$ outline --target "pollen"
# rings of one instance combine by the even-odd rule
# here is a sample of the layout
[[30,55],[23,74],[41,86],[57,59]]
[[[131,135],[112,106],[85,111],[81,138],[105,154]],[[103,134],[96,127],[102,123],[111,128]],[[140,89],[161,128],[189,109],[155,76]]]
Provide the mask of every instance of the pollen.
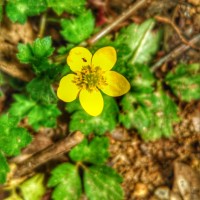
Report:
[[91,92],[94,90],[98,89],[96,88],[101,88],[106,85],[107,85],[105,77],[103,76],[104,74],[100,67],[98,67],[84,66],[80,72],[77,72],[77,73],[73,81],[80,89],[86,89]]

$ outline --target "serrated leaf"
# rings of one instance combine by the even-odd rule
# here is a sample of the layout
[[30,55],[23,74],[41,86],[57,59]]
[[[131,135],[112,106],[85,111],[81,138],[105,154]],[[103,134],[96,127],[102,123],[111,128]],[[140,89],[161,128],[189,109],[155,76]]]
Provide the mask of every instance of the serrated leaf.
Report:
[[86,0],[62,0],[64,1],[56,0],[47,0],[48,4],[49,8],[50,7],[59,15],[63,13],[65,11],[72,14],[80,14],[84,12],[85,12],[85,8]]
[[153,56],[156,52],[158,50],[159,44],[160,38],[161,40],[162,32],[160,31],[151,32],[155,24],[155,22],[153,19],[149,19],[139,25],[135,24],[130,25],[126,28],[122,29],[122,30],[116,40],[115,43],[128,45],[128,46],[131,50],[130,54],[127,54],[127,57],[129,57],[129,62],[132,64],[138,63],[145,64],[149,63],[152,60]]
[[48,70],[51,70],[52,66],[48,61],[48,57],[51,56],[54,50],[54,49],[52,46],[52,42],[51,37],[47,37],[43,38],[39,38],[34,41],[33,44],[18,44],[18,50],[17,57],[21,63],[30,64],[32,64],[33,69],[36,74],[39,74]]
[[165,80],[167,83],[172,89],[176,96],[178,96],[181,100],[186,101],[188,102],[192,100],[196,100],[200,99],[200,64],[196,63],[197,64],[188,64],[190,65],[184,64],[180,64],[176,67],[174,71],[169,72],[166,77]]
[[9,167],[5,158],[1,151],[0,152],[0,184],[1,184],[5,183],[6,179],[6,175],[8,171],[9,173]]
[[69,126],[70,131],[74,131],[79,130],[86,135],[93,133],[97,135],[101,135],[105,133],[107,131],[111,131],[115,128],[117,121],[118,107],[114,99],[110,97],[106,96],[104,96],[104,108],[102,112],[99,116],[95,117],[91,116],[88,114],[81,108],[79,103],[74,102],[67,104],[67,111],[70,111],[74,113],[71,116],[71,118]]
[[26,87],[27,90],[30,95],[30,97],[36,101],[39,101],[46,104],[55,103],[56,103],[57,99],[57,98],[53,89],[51,85],[51,80],[47,78],[42,76],[38,76],[29,82]]
[[70,158],[74,161],[78,162],[78,161],[96,164],[104,164],[109,156],[108,147],[109,147],[109,143],[108,138],[102,138],[96,137],[88,144],[88,139],[85,139],[79,144],[70,151]]
[[16,117],[8,115],[2,115],[0,118],[0,150],[1,150],[6,154],[10,156],[19,154],[21,149],[31,142],[32,139],[29,133],[24,128],[18,127],[17,126],[19,120]]
[[102,200],[122,200],[123,198],[123,191],[121,187],[122,178],[111,168],[106,166],[93,166],[83,171],[85,172],[84,173],[84,187],[86,195],[89,199]]
[[81,15],[77,17],[70,19],[65,19],[61,20],[61,25],[62,29],[61,34],[64,38],[66,40],[72,43],[78,44],[88,38],[92,33],[94,29],[94,18],[91,11],[86,11]]
[[48,105],[44,104],[41,104],[22,95],[14,95],[15,102],[11,104],[11,106],[9,112],[14,116],[16,116],[22,119],[26,117],[28,118],[28,123],[36,130],[37,130],[41,127],[55,127],[56,125],[56,120],[57,118],[60,114],[61,113],[57,106],[53,104]]
[[46,10],[47,9],[47,5],[46,0],[37,0],[37,2],[30,0],[8,0],[6,4],[6,13],[8,17],[9,17],[12,22],[20,22],[18,23],[24,24],[26,21],[28,16],[32,16],[37,15]]
[[123,113],[121,113],[119,119],[122,124],[127,128],[136,128],[141,136],[145,140],[154,140],[163,137],[168,137],[172,134],[173,130],[173,124],[179,121],[179,117],[177,116],[178,108],[176,104],[165,94],[161,92],[157,92],[148,94],[142,93],[143,94],[130,93],[125,96],[124,97],[121,102]]
[[48,181],[48,187],[55,187],[52,197],[53,200],[79,200],[81,195],[82,191],[81,181],[78,172],[77,167],[69,163],[65,163],[58,166],[51,172],[51,176],[49,180]]
[[46,189],[45,190],[44,183],[44,175],[42,174],[37,174],[35,175],[21,184],[19,187],[22,194],[24,200],[41,200],[41,199],[44,194]]

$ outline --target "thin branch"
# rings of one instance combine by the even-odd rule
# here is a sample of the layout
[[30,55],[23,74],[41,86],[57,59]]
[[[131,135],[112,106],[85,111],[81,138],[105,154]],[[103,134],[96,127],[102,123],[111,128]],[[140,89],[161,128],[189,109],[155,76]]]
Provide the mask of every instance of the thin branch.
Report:
[[43,37],[46,27],[47,17],[47,13],[45,12],[46,13],[42,14],[40,21],[40,23],[38,37],[41,38]]
[[154,17],[157,21],[161,22],[166,23],[172,26],[172,27],[176,32],[179,37],[183,43],[191,47],[192,48],[197,49],[195,50],[200,50],[200,48],[189,42],[183,35],[178,27],[169,19],[165,17],[160,16],[156,16]]
[[52,159],[56,158],[61,155],[71,150],[71,148],[72,148],[78,144],[84,139],[84,135],[81,132],[77,131],[72,135],[63,139],[60,141],[40,151],[33,155],[29,158],[25,160],[17,166],[16,172],[14,176],[16,178],[23,176],[25,176],[32,173],[34,169]]
[[106,35],[114,29],[118,24],[122,22],[126,19],[130,17],[134,12],[145,5],[146,5],[147,1],[148,0],[138,0],[137,2],[130,6],[128,10],[127,10],[123,13],[110,24],[104,28],[99,32],[90,38],[90,39],[86,42],[90,45],[94,44],[96,42],[101,38]]
[[[168,54],[162,58],[151,67],[151,71],[153,72],[157,70],[157,68],[163,64],[163,63],[168,62],[168,61],[173,59],[177,57],[186,51],[191,48],[191,46],[184,44],[179,45],[177,48],[176,48],[173,50]],[[197,35],[190,40],[189,39],[189,43],[194,45],[196,43],[199,41],[200,41],[200,34]]]
[[0,71],[2,71],[13,77],[14,77],[27,82],[31,80],[33,78],[33,74],[29,71],[16,66],[16,65],[9,64],[8,66],[8,64],[3,62],[4,61],[0,61]]

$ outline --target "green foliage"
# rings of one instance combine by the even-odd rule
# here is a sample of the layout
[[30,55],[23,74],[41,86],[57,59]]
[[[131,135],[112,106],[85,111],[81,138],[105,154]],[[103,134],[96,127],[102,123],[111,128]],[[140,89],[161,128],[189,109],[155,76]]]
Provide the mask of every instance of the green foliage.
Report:
[[52,42],[51,37],[46,37],[41,39],[39,38],[34,41],[32,45],[28,44],[18,44],[18,48],[19,54],[18,52],[17,57],[21,63],[30,64],[32,64],[33,69],[36,74],[40,74],[52,68],[52,64],[51,66],[48,62],[48,57],[51,56],[54,50],[54,49],[52,46]]
[[22,119],[26,117],[28,118],[28,123],[36,130],[37,130],[41,127],[55,127],[56,125],[56,120],[60,113],[59,109],[58,109],[56,104],[41,104],[31,99],[30,99],[23,95],[14,95],[15,102],[13,103],[12,104],[9,111],[13,116],[16,116]]
[[167,83],[172,89],[172,90],[176,96],[178,96],[181,100],[186,101],[188,102],[192,100],[196,100],[200,99],[200,64],[188,64],[190,65],[184,64],[179,64],[175,69],[175,70],[168,73],[165,79],[165,80]]
[[44,175],[42,174],[37,174],[35,175],[21,184],[20,187],[19,187],[22,194],[24,200],[41,200],[41,197],[44,195],[45,191],[44,182],[43,184],[44,179]]
[[112,131],[115,127],[117,123],[118,107],[115,100],[113,98],[106,96],[104,96],[104,108],[102,112],[99,116],[95,117],[89,115],[81,108],[79,103],[77,101],[71,102],[73,103],[68,103],[66,107],[67,111],[71,113],[71,119],[69,123],[69,127],[70,131],[74,131],[79,130],[85,134],[86,135],[93,133],[97,135],[101,135],[105,133],[107,131]]
[[15,156],[19,154],[21,149],[31,142],[31,138],[30,134],[26,131],[26,129],[19,127],[17,127],[18,123],[19,122],[17,118],[10,115],[2,115],[0,118],[0,166],[1,164],[0,171],[0,183],[4,183],[6,178],[6,174],[9,170],[9,169],[8,165],[4,156],[6,155],[9,156]]
[[3,6],[1,2],[0,3],[0,23],[2,21],[3,13]]
[[89,199],[102,200],[122,200],[123,198],[123,191],[120,185],[122,181],[122,179],[112,168],[105,166],[93,166],[86,170],[85,169],[84,178],[84,187],[86,195]]
[[26,88],[32,99],[37,101],[38,100],[43,103],[45,104],[56,103],[57,99],[57,98],[51,86],[51,80],[47,77],[42,77],[40,76],[35,78],[27,84]]
[[105,163],[108,158],[109,154],[108,149],[109,143],[108,138],[102,138],[96,137],[88,144],[88,139],[84,139],[83,142],[82,142],[70,151],[70,158],[74,161],[78,162],[79,161],[86,162],[94,164],[101,164]]
[[179,119],[177,115],[178,109],[177,105],[165,94],[160,91],[155,92],[147,94],[143,93],[130,93],[124,96],[121,102],[123,113],[121,113],[119,119],[122,124],[127,128],[132,128],[132,127],[136,128],[141,136],[145,140],[154,140],[159,138],[163,136],[168,137],[172,134],[173,130],[172,127],[173,123],[178,122]]
[[26,21],[28,16],[32,16],[37,15],[46,10],[47,9],[47,5],[46,0],[37,0],[37,2],[32,0],[8,0],[6,6],[6,13],[9,18],[12,22],[18,22],[22,24],[24,24]]
[[85,8],[86,0],[62,0],[64,1],[56,0],[47,0],[48,4],[49,8],[50,7],[59,15],[63,13],[65,11],[71,14],[80,14],[84,12],[85,12]]
[[53,200],[79,200],[81,195],[82,190],[81,185],[81,181],[79,176],[77,167],[69,163],[65,163],[67,164],[62,164],[58,166],[51,172],[52,176],[50,178],[48,182],[48,186],[51,187],[55,187],[52,197]]
[[130,63],[133,64],[137,63],[146,64],[152,61],[152,59],[154,55],[158,49],[160,40],[161,40],[162,35],[162,31],[152,32],[152,30],[155,24],[155,22],[153,19],[149,19],[139,25],[136,24],[132,24],[122,30],[119,34],[115,41],[115,44],[120,45],[127,45],[131,51],[130,50],[129,54],[124,54],[124,58],[129,60]]
[[69,42],[77,44],[83,41],[89,37],[92,33],[94,29],[94,18],[91,11],[87,11],[77,17],[71,18],[73,19],[62,19],[61,21],[61,25],[62,29],[61,34],[65,40],[69,41]]

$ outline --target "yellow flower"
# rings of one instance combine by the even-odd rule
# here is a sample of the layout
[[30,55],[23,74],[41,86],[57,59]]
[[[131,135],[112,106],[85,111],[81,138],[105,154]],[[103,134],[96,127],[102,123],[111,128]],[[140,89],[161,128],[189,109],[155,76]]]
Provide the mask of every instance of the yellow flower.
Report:
[[76,47],[71,50],[67,58],[67,63],[75,74],[69,74],[65,76],[61,79],[57,93],[58,98],[66,102],[70,102],[74,100],[79,96],[80,103],[85,111],[89,114],[93,116],[97,116],[102,112],[104,104],[102,95],[99,90],[108,95],[115,97],[120,96],[128,92],[130,88],[130,85],[126,78],[120,74],[114,71],[110,71],[116,63],[117,58],[115,48],[108,46],[98,49],[93,56],[89,50],[83,47]]

